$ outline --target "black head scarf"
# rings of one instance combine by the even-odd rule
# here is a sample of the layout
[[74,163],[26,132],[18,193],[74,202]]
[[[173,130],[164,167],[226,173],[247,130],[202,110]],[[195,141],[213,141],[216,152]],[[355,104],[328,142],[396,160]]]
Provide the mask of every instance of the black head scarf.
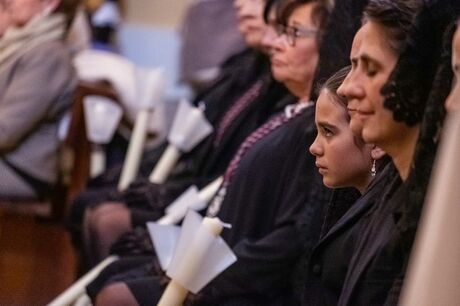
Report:
[[393,112],[394,120],[412,126],[420,123],[424,115],[425,107],[432,88],[437,69],[440,64],[442,54],[443,34],[445,30],[452,22],[460,4],[458,0],[425,0],[419,13],[417,14],[412,31],[409,34],[404,45],[396,67],[393,71],[387,83],[382,89],[382,94],[385,98],[384,106]]
[[[396,84],[403,83],[397,86],[401,97],[405,98],[402,103],[402,108],[397,109],[394,116],[399,116],[408,124],[413,124],[421,122],[421,128],[409,176],[406,182],[408,192],[403,197],[395,216],[398,221],[397,226],[401,234],[402,244],[407,256],[406,263],[408,259],[423,206],[432,168],[435,158],[445,114],[444,103],[451,89],[453,74],[451,68],[451,60],[452,40],[455,29],[455,17],[460,9],[460,3],[456,0],[437,0],[433,1],[426,1],[416,21],[415,39],[409,38],[410,46],[402,56],[393,75],[393,79]],[[412,53],[417,53],[418,60],[408,59]],[[431,43],[422,41],[424,35]],[[432,48],[435,50],[421,50],[425,48]],[[421,77],[427,77],[430,82]]]

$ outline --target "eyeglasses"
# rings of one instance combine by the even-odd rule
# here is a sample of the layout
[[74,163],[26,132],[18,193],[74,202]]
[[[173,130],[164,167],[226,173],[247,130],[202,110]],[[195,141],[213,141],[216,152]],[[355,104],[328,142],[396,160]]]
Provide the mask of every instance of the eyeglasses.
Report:
[[317,29],[309,28],[300,28],[294,27],[278,24],[275,29],[278,35],[278,36],[285,35],[288,43],[291,46],[295,46],[296,40],[297,38],[301,37],[305,37],[309,38],[312,37],[316,37],[319,31]]

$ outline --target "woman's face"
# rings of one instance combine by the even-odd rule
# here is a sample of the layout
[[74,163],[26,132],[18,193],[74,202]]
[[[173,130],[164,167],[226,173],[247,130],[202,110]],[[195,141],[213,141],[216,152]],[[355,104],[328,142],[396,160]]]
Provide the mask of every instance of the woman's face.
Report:
[[0,37],[3,36],[4,33],[9,26],[11,22],[10,19],[10,17],[3,4],[4,3],[0,3]]
[[[289,89],[294,88],[305,88],[309,91],[311,84],[318,61],[317,28],[314,23],[312,17],[312,12],[316,4],[310,3],[296,8],[288,19],[288,23],[283,34],[276,36],[269,45],[272,72],[276,80],[285,84]],[[309,96],[309,92],[305,93]]]
[[323,183],[330,188],[349,187],[354,187],[362,191],[364,190],[371,178],[371,169],[372,165],[371,150],[371,146],[356,138],[352,132],[349,125],[348,116],[346,108],[335,101],[327,91],[323,90],[317,101],[316,108],[315,120],[318,132],[315,140],[310,147],[310,151],[316,158],[316,164],[320,173],[323,177]]
[[398,60],[398,56],[387,41],[387,36],[380,25],[371,21],[366,22],[356,34],[351,53],[351,61],[352,67],[350,72],[343,83],[339,88],[338,93],[346,97],[348,101],[348,108],[351,118],[351,126],[356,134],[360,136],[368,143],[374,143],[386,149],[388,145],[405,133],[405,130],[410,128],[407,125],[394,121],[392,112],[384,107],[384,98],[381,93],[382,87],[387,81]]
[[42,14],[43,12],[51,7],[55,7],[59,1],[55,0],[5,0],[7,5],[7,9],[11,17],[11,20],[14,25],[19,27],[23,26],[28,23],[31,19],[39,14]]
[[454,73],[454,77],[453,86],[448,98],[447,99],[445,104],[447,111],[452,112],[460,109],[460,24],[457,29],[453,39],[452,54],[452,68]]
[[239,29],[243,36],[248,46],[255,48],[260,48],[261,44],[261,41],[265,31],[265,24],[263,18],[263,11],[265,4],[265,0],[234,0],[234,6],[236,10],[237,14],[238,22]]

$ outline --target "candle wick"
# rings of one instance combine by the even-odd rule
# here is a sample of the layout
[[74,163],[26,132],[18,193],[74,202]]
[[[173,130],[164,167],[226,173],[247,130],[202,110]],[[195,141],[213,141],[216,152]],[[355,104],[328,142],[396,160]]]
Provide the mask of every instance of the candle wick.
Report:
[[229,223],[223,223],[222,221],[222,225],[224,228],[231,229],[232,227],[233,226]]

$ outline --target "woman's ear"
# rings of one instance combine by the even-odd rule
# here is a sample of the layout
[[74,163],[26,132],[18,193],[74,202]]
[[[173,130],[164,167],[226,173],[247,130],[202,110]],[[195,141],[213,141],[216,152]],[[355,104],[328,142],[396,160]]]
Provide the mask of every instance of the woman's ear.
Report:
[[379,159],[386,155],[386,152],[378,146],[374,145],[371,151],[371,155],[372,159],[376,160],[380,160]]

